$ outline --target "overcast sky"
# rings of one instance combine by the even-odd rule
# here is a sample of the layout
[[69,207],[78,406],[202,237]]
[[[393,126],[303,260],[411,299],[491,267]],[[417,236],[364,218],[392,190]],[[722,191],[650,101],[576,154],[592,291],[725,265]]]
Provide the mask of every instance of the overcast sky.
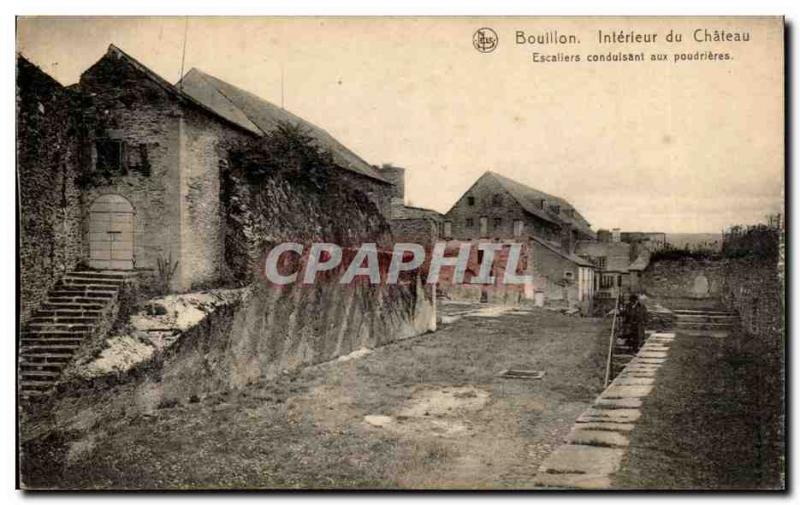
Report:
[[[782,207],[783,169],[783,76],[781,23],[774,20],[701,20],[541,19],[343,19],[189,18],[184,69],[196,67],[280,105],[283,67],[285,108],[324,128],[371,164],[392,163],[407,168],[406,201],[445,212],[484,171],[492,170],[571,201],[596,228],[676,232],[716,232],[733,223],[756,223]],[[173,83],[180,77],[185,18],[19,19],[17,49],[64,85],[78,81],[79,74],[103,55],[112,42]],[[532,63],[531,53],[602,54],[619,51],[672,53],[705,50],[730,53],[734,58],[728,62],[562,63]],[[596,30],[659,33],[657,44],[598,45]],[[581,44],[535,46],[514,44],[516,32],[576,34]],[[695,43],[692,34],[697,27],[750,33],[750,42]],[[493,53],[481,54],[471,45],[474,31],[488,25],[498,32],[500,43]],[[670,28],[683,35],[683,42],[668,44],[661,41]]]

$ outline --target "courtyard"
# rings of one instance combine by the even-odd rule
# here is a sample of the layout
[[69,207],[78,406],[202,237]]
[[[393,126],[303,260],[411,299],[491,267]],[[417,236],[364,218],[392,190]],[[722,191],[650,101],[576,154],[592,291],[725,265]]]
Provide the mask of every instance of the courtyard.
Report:
[[[364,349],[334,361],[283,374],[279,379],[163,406],[152,413],[119,414],[119,409],[76,411],[74,422],[39,430],[39,434],[24,443],[23,479],[27,487],[146,489],[183,488],[314,488],[513,489],[530,488],[539,464],[564,438],[574,421],[602,389],[604,360],[610,320],[575,317],[539,308],[518,308],[447,302],[440,307],[445,324],[438,331],[371,350]],[[541,379],[500,378],[499,372],[512,368],[545,372]]]

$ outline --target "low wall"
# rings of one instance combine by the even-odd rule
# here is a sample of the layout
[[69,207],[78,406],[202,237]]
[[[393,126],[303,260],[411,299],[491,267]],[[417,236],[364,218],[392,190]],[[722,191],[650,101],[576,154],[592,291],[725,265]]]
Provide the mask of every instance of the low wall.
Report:
[[688,258],[676,260],[660,260],[652,261],[646,270],[642,273],[641,287],[644,293],[650,297],[662,300],[669,299],[695,299],[716,298],[721,295],[725,274],[724,264],[720,261]]

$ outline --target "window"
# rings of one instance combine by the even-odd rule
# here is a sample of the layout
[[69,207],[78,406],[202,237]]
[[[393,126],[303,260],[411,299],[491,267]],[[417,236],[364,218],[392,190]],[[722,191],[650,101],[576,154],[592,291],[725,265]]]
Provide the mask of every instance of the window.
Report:
[[472,218],[467,218],[466,221],[466,227],[469,228],[473,228],[474,226],[474,219]]
[[572,281],[574,276],[572,271],[565,271],[564,274],[564,279],[568,281]]
[[604,270],[606,269],[607,261],[607,257],[605,256],[601,256],[596,258],[597,269]]
[[513,224],[513,233],[514,237],[518,237],[522,235],[523,227],[524,225],[522,220],[515,220]]
[[444,224],[444,232],[443,234],[445,238],[450,238],[452,235],[452,222],[450,221],[445,221]]
[[493,225],[493,229],[499,229],[502,225],[502,219],[500,218],[494,218]]
[[467,199],[467,204],[470,206],[474,206],[475,204],[475,197],[473,196],[468,196]]
[[559,214],[560,212],[560,206],[558,205],[551,205],[550,207],[550,211],[555,214]]
[[492,198],[492,204],[495,205],[502,205],[502,195],[500,194],[494,194]]
[[488,218],[486,217],[480,217],[480,233],[482,237],[485,237],[488,233]]
[[96,170],[113,173],[126,173],[126,168],[124,162],[125,147],[124,142],[117,140],[104,139],[102,140],[97,140],[95,145],[97,157],[96,160]]
[[614,275],[604,275],[601,277],[600,284],[600,288],[603,289],[608,289],[614,287],[615,283],[615,279],[616,280]]

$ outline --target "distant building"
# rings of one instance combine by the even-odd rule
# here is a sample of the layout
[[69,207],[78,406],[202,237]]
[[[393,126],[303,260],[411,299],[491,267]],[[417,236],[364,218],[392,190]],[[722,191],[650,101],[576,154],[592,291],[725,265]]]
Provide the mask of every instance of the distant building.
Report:
[[526,294],[530,299],[538,291],[550,300],[560,300],[571,305],[579,303],[588,304],[592,299],[595,285],[594,266],[591,262],[575,254],[575,245],[582,240],[594,241],[596,237],[588,221],[568,202],[562,198],[548,194],[493,172],[486,172],[468,189],[445,215],[442,232],[445,239],[475,242],[490,241],[503,243],[518,242],[526,246],[531,257],[529,273],[533,276],[534,284]]
[[393,184],[390,197],[391,207],[389,220],[395,242],[402,242],[415,243],[430,247],[441,238],[444,230],[444,216],[440,213],[431,209],[405,205],[405,168],[385,164],[381,167],[375,167],[378,172],[387,180]]
[[649,263],[650,250],[639,246],[638,242],[631,243],[623,241],[625,234],[617,229],[611,231],[600,229],[597,233],[598,241],[578,241],[575,254],[592,262],[596,269],[595,289],[597,298],[611,298],[621,293],[638,291],[640,275]]

